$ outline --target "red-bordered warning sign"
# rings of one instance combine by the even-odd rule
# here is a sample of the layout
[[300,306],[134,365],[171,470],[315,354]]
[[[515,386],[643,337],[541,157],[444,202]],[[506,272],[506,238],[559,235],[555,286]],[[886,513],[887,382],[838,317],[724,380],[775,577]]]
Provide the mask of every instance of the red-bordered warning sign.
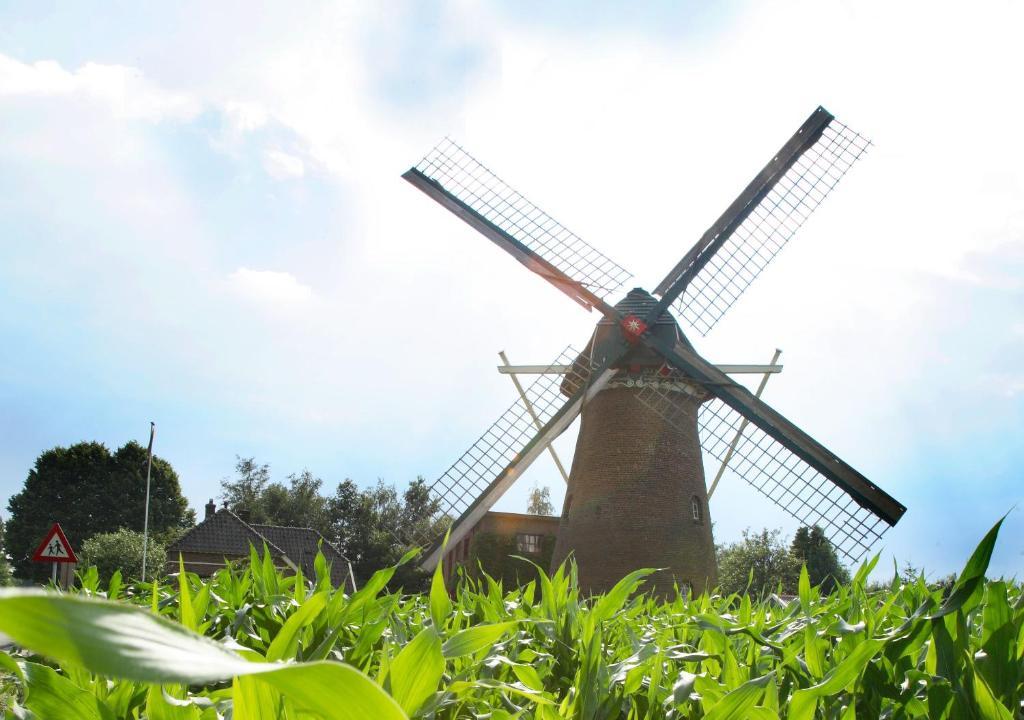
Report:
[[78,563],[77,558],[59,523],[54,523],[44,540],[35,551],[32,560],[36,562],[71,563]]

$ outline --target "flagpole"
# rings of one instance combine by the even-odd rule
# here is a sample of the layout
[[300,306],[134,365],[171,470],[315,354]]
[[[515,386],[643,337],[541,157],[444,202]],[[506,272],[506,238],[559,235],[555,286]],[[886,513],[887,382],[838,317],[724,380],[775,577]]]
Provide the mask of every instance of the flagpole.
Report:
[[153,450],[153,445],[155,433],[155,423],[151,421],[151,428],[148,451],[145,504],[143,549],[142,566],[142,575],[141,579],[144,583],[146,576],[147,547],[148,543],[148,524],[150,493],[150,484]]

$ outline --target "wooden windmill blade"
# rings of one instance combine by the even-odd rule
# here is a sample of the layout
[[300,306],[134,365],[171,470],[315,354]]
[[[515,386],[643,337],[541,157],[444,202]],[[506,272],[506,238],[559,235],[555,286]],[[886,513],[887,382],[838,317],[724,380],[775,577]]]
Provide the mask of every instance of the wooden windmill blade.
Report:
[[[899,521],[906,508],[820,443],[742,386],[735,383],[713,366],[681,343],[666,343],[655,337],[644,337],[644,342],[657,349],[683,376],[693,379],[717,397],[702,407],[699,422],[702,448],[722,461],[744,418],[749,422],[733,454],[736,473],[803,524],[821,526],[835,546],[851,561],[857,561],[885,531]],[[683,414],[677,411],[677,400],[653,382],[638,392],[638,399],[672,424]]]
[[[568,427],[579,414],[586,400],[601,389],[616,371],[606,368],[580,369],[578,365],[568,376],[554,372],[541,373],[536,380],[525,388],[528,405],[519,398],[430,486],[431,493],[441,501],[441,513],[453,518],[448,540],[450,545],[455,546],[526,470],[551,442]],[[433,568],[441,557],[440,538],[413,538],[417,544],[429,546],[422,564],[427,569]],[[554,366],[572,363],[580,354],[569,346],[549,365]],[[563,390],[569,386],[576,391],[567,399]]]
[[603,298],[618,291],[632,276],[629,272],[571,232],[507,184],[447,137],[433,149],[415,166],[402,175],[405,179],[492,241],[533,272],[539,275],[587,309],[600,305]]
[[818,107],[772,159],[653,291],[662,297],[662,310],[670,306],[702,335],[706,335],[793,236],[855,162],[867,151],[871,142],[840,122],[824,108]]

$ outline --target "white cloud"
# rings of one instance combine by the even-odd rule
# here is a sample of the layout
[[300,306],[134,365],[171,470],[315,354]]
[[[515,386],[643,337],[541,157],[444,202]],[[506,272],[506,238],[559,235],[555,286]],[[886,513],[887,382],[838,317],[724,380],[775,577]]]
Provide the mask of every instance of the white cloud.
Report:
[[305,171],[305,165],[300,157],[278,150],[267,150],[264,154],[263,167],[272,178],[279,180],[286,180],[304,177]]
[[287,272],[264,270],[256,270],[241,267],[229,275],[228,279],[235,291],[247,298],[276,305],[290,305],[307,302],[313,298],[312,288],[302,283],[293,275]]
[[167,91],[148,81],[139,69],[122,65],[87,63],[74,72],[68,71],[55,61],[39,61],[29,65],[4,55],[0,55],[0,96],[44,97],[67,96],[81,96],[107,105],[115,116],[131,119],[156,122],[164,119],[189,120],[197,116],[202,109],[202,104],[189,94]]
[[235,101],[228,101],[223,104],[222,109],[225,115],[230,122],[234,130],[240,133],[251,132],[264,126],[270,119],[265,108],[256,103]]

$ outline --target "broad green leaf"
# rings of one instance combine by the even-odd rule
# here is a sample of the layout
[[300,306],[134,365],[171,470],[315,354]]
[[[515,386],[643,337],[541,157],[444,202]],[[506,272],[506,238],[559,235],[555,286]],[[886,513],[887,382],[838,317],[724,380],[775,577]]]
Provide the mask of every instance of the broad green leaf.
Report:
[[622,609],[627,600],[644,578],[657,571],[654,569],[639,569],[630,573],[622,579],[609,591],[598,599],[590,614],[595,623],[607,620]]
[[298,643],[298,636],[301,630],[316,619],[326,606],[327,602],[327,592],[318,592],[310,597],[288,618],[267,650],[266,659],[270,661],[278,661],[295,655]]
[[1009,605],[1006,584],[1001,581],[993,581],[988,584],[985,597],[985,604],[982,612],[983,624],[981,647],[985,655],[984,660],[978,662],[978,669],[997,698],[1009,701],[1018,682],[1018,669],[1016,665],[1016,629],[1013,624],[1013,615]]
[[248,661],[219,644],[191,632],[180,625],[131,606],[106,601],[33,590],[0,590],[0,629],[23,646],[64,663],[72,663],[108,677],[159,683],[202,684],[248,674],[279,689],[287,699],[334,720],[359,720],[370,717],[397,720],[406,717],[397,704],[377,685],[357,669],[338,663],[321,662],[284,665]]
[[6,652],[0,649],[0,671],[5,671],[13,675],[23,684],[25,683],[25,677],[19,664]]
[[967,610],[974,606],[983,591],[983,581],[991,558],[1001,525],[1006,515],[993,526],[975,549],[957,580],[953,591],[937,612],[930,617],[935,618],[943,617],[962,609]]
[[445,658],[452,658],[475,653],[494,644],[505,634],[517,626],[515,621],[474,626],[458,632],[443,643],[442,653]]
[[779,720],[779,715],[775,710],[765,707],[752,707],[747,709],[745,717],[748,720]]
[[183,557],[179,552],[179,615],[180,621],[187,629],[195,631],[198,629],[198,622],[192,607],[191,592],[190,587],[184,565]]
[[810,614],[811,608],[811,590],[809,576],[805,563],[801,567],[798,584],[798,592],[802,609],[805,614]]
[[880,553],[878,553],[868,561],[861,564],[856,573],[851,584],[862,586],[866,583],[867,578],[877,565],[880,558]]
[[320,714],[323,718],[331,720],[406,720],[406,715],[395,701],[370,679],[351,666],[329,662],[317,662],[278,666],[272,671],[253,676],[256,680],[270,684],[277,688],[289,702],[294,702],[298,707]]
[[247,669],[251,664],[219,644],[189,631],[179,624],[128,605],[90,598],[25,589],[0,590],[0,630],[21,645],[48,657],[82,666],[93,672],[113,677],[156,683],[202,683],[226,679]]
[[973,552],[960,575],[958,581],[984,576],[988,568],[1000,528],[1006,517],[1005,514],[988,532]]
[[497,690],[522,697],[540,705],[553,705],[554,703],[548,698],[527,688],[487,678],[481,678],[471,681],[454,681],[446,690],[455,694],[464,693],[468,690],[474,689]]
[[979,672],[972,672],[972,678],[973,690],[979,716],[984,720],[1014,720],[1014,715],[996,698],[988,684]]
[[[147,720],[200,720],[200,709],[194,705],[188,704],[176,704],[169,702],[159,685],[151,685],[147,692],[146,711]],[[237,717],[242,720],[243,715]]]
[[812,675],[815,679],[819,679],[823,677],[825,673],[825,659],[813,626],[809,624],[804,629],[804,657],[808,667]]
[[113,720],[113,716],[97,699],[92,693],[79,687],[47,666],[26,661],[22,666],[28,689],[25,706],[40,718],[59,718],[63,720]]
[[533,666],[522,664],[513,664],[512,667],[513,672],[516,676],[524,685],[532,690],[540,692],[544,690],[544,683],[537,671]]
[[277,688],[270,684],[258,681],[255,676],[240,676],[234,678],[232,682],[232,720],[278,720],[280,716],[281,695]]
[[120,591],[122,587],[122,575],[120,569],[114,571],[108,583],[107,594],[107,598],[111,600],[117,600],[119,597]]
[[855,681],[866,665],[884,644],[884,640],[873,639],[862,642],[838,665],[831,670],[823,681],[809,688],[796,691],[791,698],[789,720],[809,720],[813,718],[818,698],[828,695],[836,694]]
[[[434,570],[429,597],[430,610],[432,621],[438,632],[442,630],[452,610],[452,605],[443,575],[443,562],[439,560]],[[448,538],[447,533],[441,551],[441,556],[443,557]]]
[[432,695],[437,691],[444,669],[444,661],[440,637],[434,627],[430,626],[422,630],[398,654],[392,661],[388,676],[392,697],[407,713],[412,714]]
[[680,672],[679,676],[673,686],[671,694],[671,700],[675,705],[680,705],[688,701],[693,690],[697,675],[684,670]]
[[713,705],[711,709],[705,716],[705,720],[742,720],[749,717],[748,713],[762,696],[764,689],[774,675],[769,674],[748,681],[737,688],[729,692],[719,701]]

